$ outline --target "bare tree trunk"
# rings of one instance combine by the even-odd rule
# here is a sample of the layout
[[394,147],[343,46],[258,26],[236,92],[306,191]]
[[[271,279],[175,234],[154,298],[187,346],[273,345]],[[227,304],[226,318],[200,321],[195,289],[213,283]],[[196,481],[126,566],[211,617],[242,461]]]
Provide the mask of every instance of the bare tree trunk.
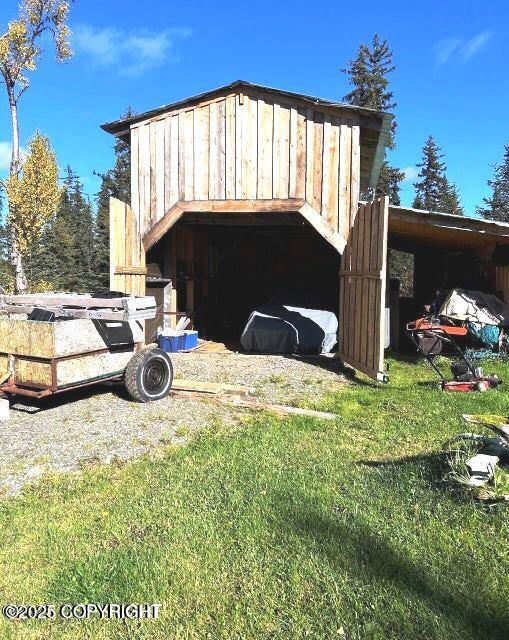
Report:
[[[17,110],[17,104],[14,93],[14,88],[7,84],[7,90],[9,102],[12,130],[12,151],[10,169],[10,175],[18,175],[21,169],[20,154],[19,131],[19,126]],[[21,292],[27,289],[28,284],[23,265],[22,256],[17,248],[14,233],[12,233],[11,238],[12,242],[11,255],[11,261],[14,267],[15,273],[15,288],[16,292]]]

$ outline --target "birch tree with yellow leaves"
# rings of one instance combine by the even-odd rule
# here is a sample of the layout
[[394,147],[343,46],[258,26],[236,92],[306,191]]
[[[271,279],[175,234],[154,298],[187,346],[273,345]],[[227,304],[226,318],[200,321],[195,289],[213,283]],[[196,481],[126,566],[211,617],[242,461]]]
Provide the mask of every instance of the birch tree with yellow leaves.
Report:
[[[19,195],[16,179],[21,183],[22,162],[20,155],[20,144],[18,110],[18,102],[30,85],[28,73],[35,71],[43,53],[41,45],[42,36],[47,33],[51,35],[55,50],[57,61],[66,61],[72,54],[69,43],[70,32],[67,24],[69,9],[69,2],[65,0],[21,0],[18,16],[9,23],[6,30],[0,37],[0,78],[6,89],[12,128],[12,152],[7,193],[9,204],[9,220],[12,231],[11,257],[15,272],[15,285],[17,292],[26,289],[27,281],[24,271],[22,258],[24,242],[19,234],[26,229],[25,221],[17,223],[16,217],[21,210],[18,203],[11,205],[10,193]],[[42,215],[41,207],[36,210]]]
[[6,189],[9,202],[8,220],[11,233],[11,241],[16,247],[22,261],[33,249],[34,245],[40,237],[43,226],[54,214],[58,205],[61,191],[58,182],[58,168],[55,156],[48,138],[37,132],[29,143],[27,155],[19,172],[9,176],[6,182]]

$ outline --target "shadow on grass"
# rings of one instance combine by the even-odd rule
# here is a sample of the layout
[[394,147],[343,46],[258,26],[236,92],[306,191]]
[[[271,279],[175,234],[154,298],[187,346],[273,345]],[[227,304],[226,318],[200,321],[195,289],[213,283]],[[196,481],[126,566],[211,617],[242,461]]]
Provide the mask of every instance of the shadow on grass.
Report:
[[[426,565],[410,560],[404,551],[399,550],[381,535],[360,522],[350,513],[347,523],[338,522],[316,511],[309,504],[310,510],[289,514],[284,534],[291,528],[312,547],[315,553],[319,552],[326,556],[329,562],[339,570],[347,570],[371,583],[370,590],[374,592],[377,588],[376,584],[391,583],[405,594],[416,597],[437,615],[448,617],[454,626],[480,638],[508,639],[509,619],[502,603],[496,605],[484,602],[476,594],[476,584],[474,579],[471,588],[464,595],[447,588],[447,576],[439,581],[433,577]],[[472,578],[479,575],[479,567],[472,567]]]
[[422,482],[432,491],[441,497],[462,505],[472,504],[473,500],[472,494],[458,484],[447,478],[451,469],[448,459],[449,455],[447,451],[441,450],[432,453],[407,456],[392,460],[358,460],[355,465],[379,469],[383,471],[386,483],[406,483],[409,488],[417,477]]

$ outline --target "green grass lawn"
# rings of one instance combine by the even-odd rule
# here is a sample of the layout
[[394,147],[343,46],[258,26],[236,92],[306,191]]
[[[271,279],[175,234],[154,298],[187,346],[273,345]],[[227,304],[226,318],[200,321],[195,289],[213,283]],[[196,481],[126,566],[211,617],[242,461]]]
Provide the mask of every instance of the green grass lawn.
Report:
[[377,386],[361,379],[317,403],[317,408],[338,413],[336,423],[298,417],[284,420],[258,415],[233,432],[219,427],[179,449],[165,449],[162,455],[120,466],[94,467],[80,474],[46,480],[20,497],[0,502],[0,601],[46,603],[79,602],[161,602],[160,618],[154,621],[28,622],[14,624],[0,620],[0,638],[137,638],[253,638],[452,639],[509,638],[509,514],[503,504],[488,507],[442,481],[447,470],[441,444],[462,430],[461,413],[509,413],[509,365],[493,365],[508,387],[482,394],[447,394],[435,389],[432,372],[424,366],[392,361],[390,386]]

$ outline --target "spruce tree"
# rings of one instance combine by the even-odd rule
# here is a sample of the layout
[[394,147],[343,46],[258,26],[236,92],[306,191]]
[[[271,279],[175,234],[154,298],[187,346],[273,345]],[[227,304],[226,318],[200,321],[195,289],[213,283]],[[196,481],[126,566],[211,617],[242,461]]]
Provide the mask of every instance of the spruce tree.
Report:
[[[99,192],[96,196],[97,210],[95,225],[95,261],[96,289],[109,289],[109,198],[113,197],[130,204],[131,196],[131,180],[130,169],[131,159],[130,146],[121,139],[117,139],[114,146],[115,156],[115,163],[114,167],[101,176],[101,184]],[[129,117],[133,112],[129,108],[121,117]]]
[[416,163],[420,170],[418,175],[419,179],[414,185],[415,191],[415,197],[413,205],[416,208],[428,210],[439,211],[445,186],[445,165],[442,161],[443,155],[440,148],[432,136],[430,134],[422,150],[422,157],[421,162]]
[[[393,99],[393,94],[390,90],[388,76],[395,68],[392,60],[393,54],[386,39],[374,34],[371,47],[364,44],[360,45],[355,59],[351,60],[342,72],[349,76],[349,81],[353,88],[343,98],[347,103],[384,111],[391,111],[396,107],[396,103]],[[375,192],[375,196],[388,195],[391,203],[399,206],[400,202],[399,192],[404,175],[399,169],[390,166],[385,156]],[[396,123],[393,119],[388,149],[394,149],[395,145]]]
[[94,261],[94,220],[90,203],[83,193],[83,186],[74,171],[68,165],[66,172],[58,206],[55,213],[42,229],[40,239],[27,264],[31,287],[84,292],[93,290],[95,284]]
[[415,208],[458,215],[465,215],[461,204],[458,190],[456,185],[448,180],[446,174],[446,166],[442,159],[445,155],[431,134],[426,141],[422,151],[422,160],[417,165],[420,169],[418,176],[419,180],[414,183],[415,193],[413,204]]
[[443,195],[442,193],[441,211],[452,214],[461,216],[464,215],[464,210],[461,204],[459,193],[456,183],[450,183],[446,177],[445,179],[445,185]]
[[89,291],[95,288],[94,257],[94,219],[90,202],[83,192],[83,187],[78,177],[69,167],[68,170],[71,182],[70,198],[71,202],[71,229],[73,238],[74,254],[74,266],[73,275],[70,280],[69,285],[71,289],[79,291]]
[[504,153],[502,161],[495,165],[493,179],[487,181],[491,191],[491,196],[483,199],[484,206],[477,208],[477,212],[485,218],[503,222],[509,222],[509,142],[504,146]]

